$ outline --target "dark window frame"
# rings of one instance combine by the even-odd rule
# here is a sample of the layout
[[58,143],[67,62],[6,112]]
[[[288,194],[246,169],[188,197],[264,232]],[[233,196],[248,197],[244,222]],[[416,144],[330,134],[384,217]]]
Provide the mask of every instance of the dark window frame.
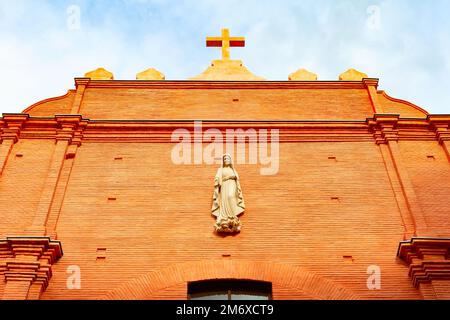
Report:
[[251,280],[225,279],[214,279],[212,280],[204,280],[192,282],[188,282],[187,290],[188,294],[188,300],[205,297],[205,301],[208,295],[227,295],[227,300],[232,300],[232,295],[253,295],[256,297],[265,297],[269,300],[273,300],[272,287],[272,282]]

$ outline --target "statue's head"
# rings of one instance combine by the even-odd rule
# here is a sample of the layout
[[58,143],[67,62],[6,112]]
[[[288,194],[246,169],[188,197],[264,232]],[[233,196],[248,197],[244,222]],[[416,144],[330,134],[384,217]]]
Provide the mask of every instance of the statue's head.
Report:
[[224,167],[231,166],[232,164],[232,160],[230,155],[229,154],[225,154],[224,156],[223,154],[223,165]]

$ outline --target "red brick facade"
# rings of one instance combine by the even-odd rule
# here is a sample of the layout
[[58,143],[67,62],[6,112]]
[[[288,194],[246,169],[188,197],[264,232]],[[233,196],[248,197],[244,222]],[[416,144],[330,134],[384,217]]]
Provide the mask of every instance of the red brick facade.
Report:
[[[313,82],[301,81],[278,82],[162,81],[96,81],[79,77],[75,88],[64,96],[37,103],[20,114],[5,114],[0,120],[0,204],[2,208],[0,230],[0,297],[10,299],[187,299],[187,282],[211,279],[243,279],[272,282],[274,299],[450,299],[450,115],[432,115],[410,103],[392,98],[377,89],[378,80]],[[263,176],[259,170],[261,165],[237,164],[247,208],[241,219],[243,226],[241,234],[224,237],[213,232],[214,219],[210,212],[216,165],[175,165],[171,160],[171,133],[179,127],[194,132],[194,120],[203,120],[203,129],[216,128],[224,132],[230,128],[278,129],[280,134],[279,169],[277,175]],[[368,289],[370,266],[379,266],[381,287]],[[79,286],[69,286],[75,269],[79,271]]]

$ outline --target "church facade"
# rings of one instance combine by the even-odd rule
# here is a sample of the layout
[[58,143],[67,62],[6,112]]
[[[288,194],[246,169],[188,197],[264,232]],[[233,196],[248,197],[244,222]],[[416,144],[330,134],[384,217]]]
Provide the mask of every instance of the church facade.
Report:
[[390,97],[386,92],[378,90],[378,80],[352,69],[344,73],[335,81],[318,81],[316,75],[306,70],[294,72],[287,81],[268,81],[251,73],[240,60],[230,60],[229,47],[245,45],[245,39],[231,37],[225,29],[221,37],[207,38],[208,46],[222,46],[222,59],[213,61],[203,73],[189,80],[177,81],[165,80],[162,72],[152,69],[139,73],[135,80],[114,80],[113,74],[102,68],[75,79],[75,87],[62,96],[41,101],[16,114],[4,114],[0,121],[0,298],[8,299],[241,299],[245,298],[270,299],[450,299],[450,115],[433,115],[409,102]]

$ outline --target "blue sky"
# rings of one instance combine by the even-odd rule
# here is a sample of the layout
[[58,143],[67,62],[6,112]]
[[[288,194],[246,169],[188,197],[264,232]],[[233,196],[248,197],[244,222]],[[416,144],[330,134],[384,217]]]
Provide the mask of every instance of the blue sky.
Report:
[[205,48],[205,37],[219,35],[223,27],[230,27],[231,35],[247,37],[247,47],[231,49],[231,57],[242,60],[253,73],[271,80],[286,80],[290,73],[300,68],[306,68],[318,74],[320,80],[336,80],[339,74],[352,67],[380,79],[380,88],[392,96],[413,102],[433,113],[450,113],[450,18],[450,0],[393,0],[389,1],[343,0],[256,0],[97,0],[46,1],[42,0],[0,0],[0,112],[20,112],[33,103],[49,97],[61,95],[74,86],[72,78],[82,76],[86,72],[101,66],[113,72],[116,79],[134,79],[137,73],[152,66],[163,72],[167,79],[186,79],[202,72],[211,60],[221,57],[219,48]]

